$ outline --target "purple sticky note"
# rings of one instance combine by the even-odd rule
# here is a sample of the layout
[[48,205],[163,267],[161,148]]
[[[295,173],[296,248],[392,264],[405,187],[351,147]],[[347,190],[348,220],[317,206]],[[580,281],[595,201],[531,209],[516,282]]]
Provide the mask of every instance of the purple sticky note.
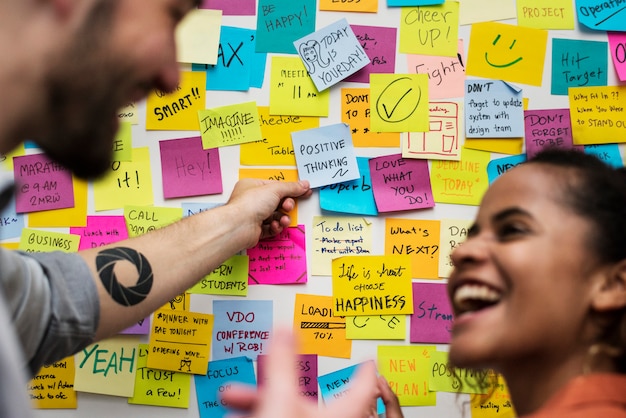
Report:
[[434,207],[435,203],[433,197],[427,160],[409,159],[402,158],[401,154],[395,154],[369,159],[370,171],[374,195],[378,211],[382,212],[410,210]]
[[128,238],[128,233],[125,221],[124,216],[87,216],[87,225],[84,227],[70,227],[70,233],[81,236],[79,250],[94,248],[124,240]]
[[371,26],[351,25],[353,32],[370,60],[369,64],[354,74],[345,79],[344,81],[351,82],[369,83],[369,77],[370,73],[395,73],[395,66],[397,29],[390,27],[379,27]]
[[222,10],[224,15],[254,16],[256,13],[256,0],[203,0],[200,9],[213,9]]
[[[315,354],[300,354],[294,365],[298,380],[294,383],[303,397],[317,403],[318,399],[318,382],[317,378],[318,362],[318,356]],[[258,386],[261,387],[265,384],[266,380],[272,378],[272,376],[268,376],[266,370],[266,355],[259,355],[257,358],[257,378]]]
[[608,32],[608,39],[610,51],[612,58],[613,63],[617,74],[620,81],[626,81],[626,33],[622,32]]
[[248,281],[249,285],[260,284],[302,284],[307,282],[306,254],[305,245],[305,225],[299,225],[295,227],[286,228],[275,238],[260,241],[256,246],[247,250],[249,258],[249,276]]
[[14,157],[14,176],[17,188],[16,197],[16,213],[22,213],[74,207],[74,192],[71,172],[60,164],[52,161],[42,153],[31,155]]
[[578,147],[573,145],[572,133],[569,108],[563,109],[529,110],[524,111],[525,134],[526,154],[528,159],[532,158],[541,150],[554,147],[561,148],[576,148],[583,152],[583,146]]
[[150,332],[150,322],[148,318],[145,318],[128,328],[120,332],[120,334],[127,335],[148,335]]
[[445,284],[429,283],[417,283],[413,282],[413,296],[414,312],[410,317],[410,343],[449,343],[452,327],[453,315],[451,306],[448,298]]
[[219,152],[218,148],[203,149],[201,137],[193,137],[160,141],[160,147],[162,170],[162,179],[164,198],[172,198],[215,194],[219,194],[223,192]]

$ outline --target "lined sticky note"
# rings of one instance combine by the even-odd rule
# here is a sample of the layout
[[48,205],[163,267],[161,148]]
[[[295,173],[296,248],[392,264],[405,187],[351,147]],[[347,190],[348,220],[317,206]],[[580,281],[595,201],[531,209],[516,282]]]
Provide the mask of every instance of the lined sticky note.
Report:
[[206,374],[210,354],[211,341],[214,319],[213,315],[193,312],[178,311],[174,312],[169,310],[159,309],[153,315],[152,331],[150,337],[150,346],[147,358],[147,367],[193,374]]
[[428,130],[428,76],[424,74],[370,74],[371,113],[370,118],[370,129],[379,132],[395,132],[416,131],[423,132]]
[[177,61],[183,63],[216,64],[220,34],[220,28],[222,20],[222,14],[221,10],[212,10],[194,9],[188,13],[176,28],[176,41]]
[[403,53],[446,56],[456,56],[458,45],[459,7],[459,1],[447,1],[442,4],[413,7],[403,7],[401,11],[399,51]]
[[331,357],[346,358],[351,358],[352,342],[346,339],[346,318],[333,316],[333,304],[332,297],[327,296],[304,294],[296,294],[294,309],[294,333],[298,336],[299,344],[299,352],[305,354],[314,354]]
[[623,101],[626,96],[626,86],[609,86],[605,87],[586,87],[570,88],[568,92],[570,107],[570,113],[574,144],[580,145],[612,143],[625,141],[623,134],[626,123],[626,108]]
[[394,255],[406,255],[410,257],[412,266],[411,271],[412,278],[431,279],[438,279],[438,274],[440,235],[440,222],[437,220],[425,220],[390,218],[386,218],[385,223],[385,254]]
[[135,378],[135,389],[134,396],[128,399],[128,404],[159,406],[164,407],[189,408],[191,375],[185,373],[149,368],[147,365],[147,359],[150,348],[148,344],[139,344],[138,348],[137,367],[137,372]]
[[369,254],[373,251],[372,232],[372,224],[363,217],[354,217],[314,216],[312,222],[313,239],[312,260],[311,266],[312,270],[311,275],[323,275],[330,276],[332,273],[332,259],[345,255],[352,255]]
[[176,90],[168,94],[161,91],[153,91],[148,95],[146,105],[146,130],[191,130],[195,131],[199,130],[198,111],[205,109],[206,93],[206,74],[202,72],[181,71],[180,76],[180,81]]
[[75,366],[76,370],[74,387],[76,391],[102,394],[115,396],[128,397],[133,396],[135,379],[138,365],[137,361],[139,337],[131,336],[116,336],[91,345],[78,352],[75,356]]
[[349,126],[352,136],[352,140],[355,147],[398,147],[400,143],[400,134],[396,132],[376,132],[370,129],[370,88],[343,88],[341,91],[341,114],[342,122]]
[[248,283],[251,285],[256,284],[302,284],[307,282],[305,225],[299,225],[295,227],[284,228],[282,232],[273,238],[262,240],[254,247],[248,249],[249,263]]
[[334,314],[338,316],[409,314],[413,312],[411,281],[411,262],[409,257],[404,255],[384,256],[363,256],[346,256],[337,258],[332,261],[333,303]]
[[461,161],[433,161],[431,168],[431,179],[434,198],[436,202],[469,205],[479,205],[482,198],[488,187],[488,179],[486,168],[490,160],[490,153],[463,148],[462,153]]

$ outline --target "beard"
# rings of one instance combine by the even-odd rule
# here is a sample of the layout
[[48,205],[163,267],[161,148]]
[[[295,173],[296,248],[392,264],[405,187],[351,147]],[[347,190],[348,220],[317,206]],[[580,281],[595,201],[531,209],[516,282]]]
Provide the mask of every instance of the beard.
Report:
[[113,22],[116,0],[102,0],[95,5],[84,24],[78,31],[72,42],[58,58],[45,84],[46,104],[46,131],[41,135],[32,139],[49,157],[71,170],[77,177],[90,179],[103,175],[110,166],[113,152],[113,140],[118,129],[117,112],[127,102],[125,98],[128,90],[128,65],[118,62],[111,52],[106,37],[113,28]]

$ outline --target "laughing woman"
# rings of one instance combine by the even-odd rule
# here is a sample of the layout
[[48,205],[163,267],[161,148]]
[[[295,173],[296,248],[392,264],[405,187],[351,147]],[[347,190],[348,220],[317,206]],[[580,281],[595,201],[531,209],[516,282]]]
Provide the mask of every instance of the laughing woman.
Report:
[[449,361],[458,367],[495,369],[505,377],[517,412],[521,416],[538,417],[626,417],[626,244],[626,172],[609,167],[592,156],[574,151],[548,151],[507,173],[497,180],[484,196],[475,222],[468,232],[468,239],[451,255],[455,268],[448,282],[449,295],[455,314]]

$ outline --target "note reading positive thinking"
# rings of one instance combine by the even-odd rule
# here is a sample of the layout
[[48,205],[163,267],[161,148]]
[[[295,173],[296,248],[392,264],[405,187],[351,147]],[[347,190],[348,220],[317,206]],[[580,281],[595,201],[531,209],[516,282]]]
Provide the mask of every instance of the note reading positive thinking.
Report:
[[308,179],[312,188],[353,180],[360,178],[356,157],[354,152],[350,130],[348,125],[342,123],[318,128],[293,132],[292,138],[300,179]]
[[294,45],[307,69],[318,91],[322,91],[353,74],[370,63],[369,59],[345,18],[322,29],[295,41]]

